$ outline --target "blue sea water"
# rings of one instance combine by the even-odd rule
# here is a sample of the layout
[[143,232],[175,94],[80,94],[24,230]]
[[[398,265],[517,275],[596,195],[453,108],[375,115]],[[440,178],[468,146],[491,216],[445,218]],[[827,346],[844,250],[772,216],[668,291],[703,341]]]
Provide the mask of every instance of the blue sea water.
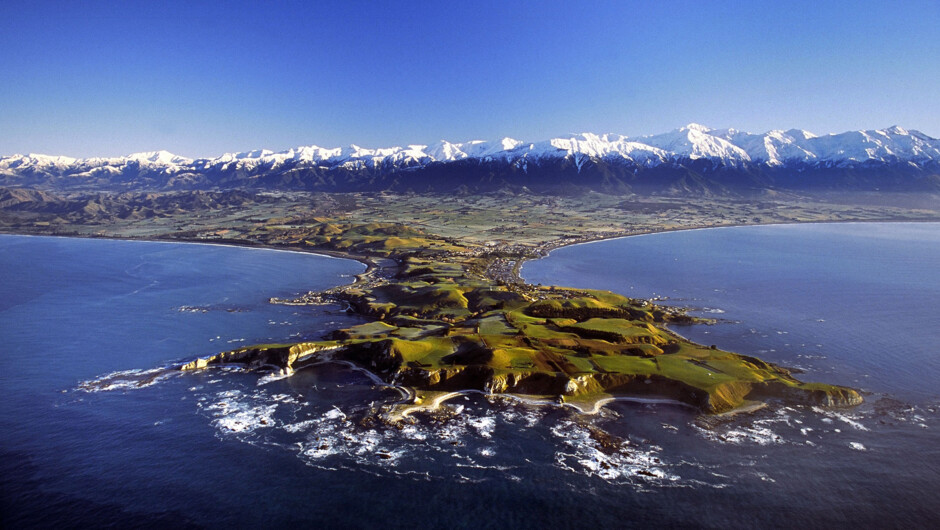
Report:
[[873,224],[741,228],[662,234],[564,248],[523,268],[529,281],[610,289],[638,297],[664,296],[728,322],[677,329],[686,336],[803,369],[803,379],[839,382],[866,389],[866,405],[850,410],[827,410],[779,404],[745,416],[707,419],[674,405],[616,402],[594,417],[583,417],[564,407],[526,404],[499,397],[470,395],[449,403],[447,412],[395,427],[375,421],[374,407],[397,401],[399,394],[344,366],[322,365],[282,379],[229,367],[180,374],[158,368],[248,343],[309,339],[359,321],[333,306],[274,306],[266,300],[347,282],[363,268],[355,262],[295,253],[196,245],[11,236],[0,236],[0,525],[4,527],[450,527],[775,527],[845,525],[928,527],[940,522],[940,402],[937,389],[937,327],[939,226]]
[[677,331],[702,344],[721,343],[723,348],[755,354],[770,361],[810,370],[815,378],[913,400],[937,399],[940,374],[940,223],[850,223],[741,227],[683,231],[597,242],[554,250],[550,258],[525,264],[523,275],[531,282],[551,283],[563,281],[572,286],[612,290],[635,298],[658,298],[668,304],[692,308],[697,316],[717,318],[724,322],[714,326],[691,326]]

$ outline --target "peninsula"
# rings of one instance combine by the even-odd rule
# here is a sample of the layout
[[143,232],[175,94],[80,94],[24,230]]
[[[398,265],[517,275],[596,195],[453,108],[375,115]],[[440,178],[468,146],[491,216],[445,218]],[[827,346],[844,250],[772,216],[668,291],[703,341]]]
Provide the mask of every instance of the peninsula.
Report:
[[370,193],[327,194],[295,193],[249,193],[244,191],[132,193],[75,196],[8,188],[0,218],[6,232],[195,241],[318,252],[358,259],[369,266],[355,283],[274,303],[305,304],[341,303],[368,322],[346,329],[328,330],[321,341],[255,345],[197,359],[178,367],[186,371],[223,363],[240,363],[252,370],[277,370],[286,375],[307,366],[330,361],[347,362],[370,372],[386,383],[407,391],[407,402],[393,408],[392,417],[435,406],[453,392],[468,391],[517,395],[568,404],[586,412],[615,397],[636,397],[675,400],[708,414],[729,412],[769,400],[851,407],[863,400],[857,390],[821,383],[801,382],[785,368],[755,358],[689,342],[666,327],[696,323],[696,319],[650,300],[629,299],[616,293],[526,284],[518,275],[519,265],[556,247],[583,241],[686,228],[779,222],[867,220],[937,220],[940,214],[931,204],[871,204],[863,195],[849,203],[797,196],[771,195],[760,199],[618,196],[592,192],[572,197],[505,192],[465,195]]
[[354,284],[275,303],[310,304],[340,302],[372,322],[331,332],[325,340],[292,344],[255,345],[196,360],[179,367],[184,370],[200,369],[216,363],[242,363],[252,368],[276,368],[286,375],[301,367],[333,360],[348,361],[373,373],[390,384],[412,389],[409,405],[418,407],[437,402],[443,393],[467,390],[524,395],[570,403],[583,410],[593,409],[597,401],[620,396],[645,396],[679,401],[707,413],[727,412],[755,399],[778,398],[832,406],[860,404],[861,396],[851,389],[824,384],[799,382],[784,368],[750,357],[692,343],[667,329],[666,324],[691,324],[696,320],[679,311],[609,292],[528,285],[515,275],[522,257],[501,245],[481,245],[437,236],[398,223],[340,223],[317,219],[304,224],[269,225],[255,235],[255,241],[350,253],[370,265]]

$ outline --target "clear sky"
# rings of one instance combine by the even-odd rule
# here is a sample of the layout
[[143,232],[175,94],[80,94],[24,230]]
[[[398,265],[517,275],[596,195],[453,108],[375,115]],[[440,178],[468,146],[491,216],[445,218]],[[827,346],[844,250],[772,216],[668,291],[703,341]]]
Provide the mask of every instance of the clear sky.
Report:
[[757,132],[797,127],[821,133],[899,125],[940,137],[940,0],[635,1],[414,1],[184,2],[62,2],[2,0],[0,10],[0,155],[31,152],[77,156],[115,156],[161,148],[192,158],[260,148],[281,150],[300,145],[338,146],[353,143],[368,147],[509,137],[532,141],[583,131],[640,135],[664,132],[692,122]]

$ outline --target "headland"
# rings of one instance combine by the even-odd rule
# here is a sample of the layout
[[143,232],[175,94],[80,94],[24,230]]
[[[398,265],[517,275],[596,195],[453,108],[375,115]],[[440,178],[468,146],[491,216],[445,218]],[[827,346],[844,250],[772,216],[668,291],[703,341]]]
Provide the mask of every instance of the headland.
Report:
[[41,204],[4,213],[4,231],[92,237],[116,237],[254,246],[321,253],[360,260],[368,267],[352,284],[270,302],[302,305],[337,303],[368,320],[363,325],[328,331],[320,341],[249,346],[204,357],[177,367],[186,371],[236,362],[251,370],[276,370],[284,375],[323,362],[346,362],[370,372],[378,381],[405,390],[405,401],[389,411],[389,417],[405,417],[413,411],[432,409],[453,395],[466,392],[510,395],[523,399],[566,404],[589,413],[611,400],[628,398],[680,403],[710,415],[748,409],[768,399],[828,406],[853,406],[863,400],[857,390],[833,385],[800,381],[786,368],[752,357],[690,342],[666,327],[700,323],[680,310],[610,292],[526,284],[518,275],[520,264],[560,246],[606,238],[689,228],[789,222],[831,222],[865,220],[938,220],[940,212],[927,208],[848,205],[790,198],[749,201],[656,198],[521,196],[500,195],[457,197],[405,194],[292,195],[248,197],[234,205],[182,208],[178,197],[138,198],[157,208],[170,203],[176,211],[81,208],[63,213],[62,204],[77,198],[41,199],[56,206],[55,212],[44,213]]

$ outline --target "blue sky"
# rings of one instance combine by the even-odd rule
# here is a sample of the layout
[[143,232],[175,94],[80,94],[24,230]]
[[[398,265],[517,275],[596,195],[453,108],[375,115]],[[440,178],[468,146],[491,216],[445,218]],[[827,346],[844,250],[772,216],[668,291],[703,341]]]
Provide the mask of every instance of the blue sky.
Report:
[[300,145],[338,146],[353,143],[370,147],[509,136],[530,141],[583,131],[640,135],[664,132],[691,122],[758,132],[796,127],[822,133],[900,125],[940,137],[940,4],[937,0],[885,1],[676,1],[391,2],[325,1],[244,3],[230,2],[56,2],[4,0],[0,8],[0,155],[31,152],[77,156],[114,156],[160,148],[193,158],[258,148],[280,150]]

